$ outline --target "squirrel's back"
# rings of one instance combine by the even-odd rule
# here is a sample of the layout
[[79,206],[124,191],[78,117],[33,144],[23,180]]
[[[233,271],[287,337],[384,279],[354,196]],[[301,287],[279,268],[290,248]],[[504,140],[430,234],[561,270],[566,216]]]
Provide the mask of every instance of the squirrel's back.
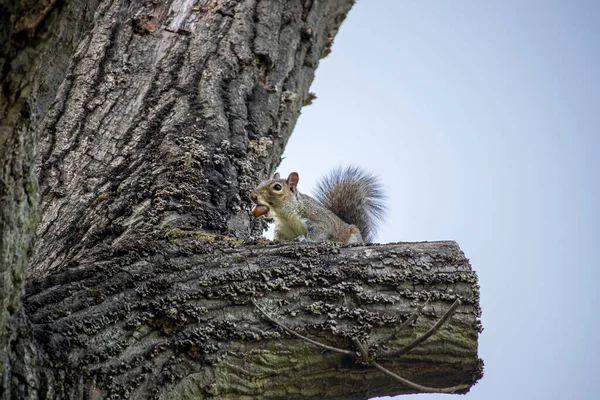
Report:
[[384,196],[381,185],[375,176],[358,167],[350,166],[344,168],[340,167],[336,168],[328,175],[323,177],[319,183],[314,193],[317,201],[335,214],[346,223],[354,225],[360,230],[364,242],[371,242],[375,235],[377,228],[385,213]]

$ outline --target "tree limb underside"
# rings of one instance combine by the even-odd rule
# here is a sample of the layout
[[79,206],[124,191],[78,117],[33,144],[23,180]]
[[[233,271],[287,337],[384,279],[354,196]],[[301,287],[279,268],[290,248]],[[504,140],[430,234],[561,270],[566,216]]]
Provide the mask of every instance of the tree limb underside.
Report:
[[[482,375],[476,340],[480,329],[477,278],[455,242],[412,243],[343,248],[331,243],[251,244],[225,240],[205,241],[184,237],[165,240],[161,247],[134,248],[122,255],[96,254],[67,272],[32,282],[25,303],[33,325],[33,334],[43,345],[44,351],[57,371],[68,391],[60,395],[91,393],[98,398],[109,396],[177,398],[330,398],[363,399],[376,396],[416,392],[374,368],[357,363],[359,358],[322,350],[287,334],[266,321],[250,302],[254,300],[287,326],[322,343],[354,352],[353,337],[368,343],[371,354],[385,368],[423,386],[439,387],[473,383]],[[445,325],[430,338],[400,357],[393,354],[429,330],[457,298],[463,302]],[[432,299],[410,329],[396,330],[428,297]]]

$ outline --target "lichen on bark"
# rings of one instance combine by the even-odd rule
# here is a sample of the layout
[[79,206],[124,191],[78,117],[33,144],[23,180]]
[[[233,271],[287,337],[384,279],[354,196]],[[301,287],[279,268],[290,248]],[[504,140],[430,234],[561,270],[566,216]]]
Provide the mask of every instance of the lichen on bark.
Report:
[[[218,397],[223,398],[361,398],[414,391],[350,357],[322,351],[280,330],[264,319],[251,303],[253,299],[292,329],[320,341],[355,351],[352,337],[367,341],[378,362],[419,382],[436,386],[476,382],[482,373],[477,351],[480,309],[476,276],[455,242],[445,242],[342,248],[332,243],[266,243],[258,238],[264,226],[249,215],[248,191],[276,168],[303,105],[315,97],[308,91],[320,58],[329,54],[336,33],[353,1],[235,1],[85,2],[76,0],[40,1],[32,9],[0,0],[4,20],[12,29],[0,31],[2,74],[1,197],[3,298],[0,320],[3,370],[0,398],[103,398],[107,397],[154,398]],[[429,328],[456,298],[464,302],[439,332],[401,358],[391,355]],[[427,297],[432,299],[410,330],[394,331]],[[40,219],[28,273],[25,296],[20,306],[26,261],[38,215]]]

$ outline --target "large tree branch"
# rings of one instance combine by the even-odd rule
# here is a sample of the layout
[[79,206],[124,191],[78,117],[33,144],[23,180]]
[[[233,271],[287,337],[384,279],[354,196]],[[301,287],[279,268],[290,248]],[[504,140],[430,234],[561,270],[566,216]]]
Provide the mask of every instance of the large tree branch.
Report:
[[[149,248],[132,246],[129,252],[119,255],[99,253],[82,260],[78,268],[30,282],[26,304],[38,340],[71,389],[90,391],[101,397],[115,395],[143,398],[151,394],[177,393],[184,397],[215,395],[221,398],[304,398],[308,397],[357,399],[418,391],[356,362],[353,336],[369,342],[379,365],[423,386],[440,387],[474,383],[481,374],[477,351],[479,315],[477,278],[455,242],[438,242],[343,248],[331,243],[255,245],[224,240],[209,242],[180,237]],[[252,299],[285,325],[320,342],[351,352],[345,355],[316,348],[272,326],[251,304]],[[429,330],[458,298],[463,304],[437,332],[401,358],[393,354]],[[412,327],[398,332],[397,327],[411,317],[417,305],[431,297],[431,301]]]

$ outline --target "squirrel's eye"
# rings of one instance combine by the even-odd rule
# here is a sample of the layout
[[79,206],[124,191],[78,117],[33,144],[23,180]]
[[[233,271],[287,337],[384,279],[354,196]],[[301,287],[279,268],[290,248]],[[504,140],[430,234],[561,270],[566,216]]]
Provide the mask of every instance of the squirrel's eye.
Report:
[[279,191],[283,188],[282,187],[280,184],[275,184],[273,187],[274,190]]

